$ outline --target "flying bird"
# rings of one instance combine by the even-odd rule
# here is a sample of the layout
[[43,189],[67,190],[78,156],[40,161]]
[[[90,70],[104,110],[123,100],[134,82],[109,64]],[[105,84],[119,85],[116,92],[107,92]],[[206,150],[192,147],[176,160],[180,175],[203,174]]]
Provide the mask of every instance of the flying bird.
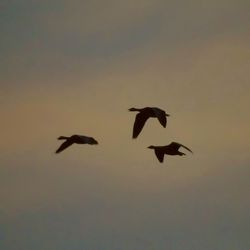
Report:
[[165,114],[167,113],[163,110],[156,107],[146,107],[141,109],[137,108],[130,108],[129,111],[137,111],[139,112],[136,116],[133,128],[133,138],[135,139],[139,135],[143,128],[146,122],[150,117],[157,118],[162,126],[165,128],[167,123],[167,118],[165,118],[171,115],[167,114]]
[[78,144],[86,144],[95,145],[99,143],[92,137],[85,136],[81,135],[73,135],[69,137],[63,136],[58,137],[58,140],[65,140],[58,149],[57,149],[55,153],[59,153],[70,146],[75,143]]
[[155,153],[156,156],[161,163],[162,163],[164,159],[164,155],[166,154],[171,155],[177,155],[182,156],[186,154],[184,153],[179,151],[179,148],[182,147],[191,152],[192,153],[193,153],[192,150],[185,146],[181,144],[176,142],[173,142],[168,145],[164,146],[154,146],[152,145],[147,148],[152,149],[154,149]]

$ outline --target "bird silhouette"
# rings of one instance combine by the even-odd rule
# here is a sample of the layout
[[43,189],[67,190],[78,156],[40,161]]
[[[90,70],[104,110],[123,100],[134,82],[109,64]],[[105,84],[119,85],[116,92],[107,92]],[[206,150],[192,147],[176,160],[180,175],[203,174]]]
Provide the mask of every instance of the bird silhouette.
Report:
[[73,135],[69,137],[63,136],[58,137],[58,140],[65,140],[61,145],[56,151],[55,153],[59,153],[64,150],[70,146],[75,143],[78,144],[86,144],[95,145],[99,143],[92,137],[85,136],[81,135]]
[[139,112],[136,116],[133,128],[133,136],[131,136],[135,139],[139,135],[143,128],[146,122],[150,117],[157,118],[162,126],[165,128],[167,123],[167,118],[165,118],[171,115],[167,114],[165,114],[167,113],[163,110],[156,107],[145,107],[145,108],[138,109],[140,108],[130,108],[129,111],[137,111]]
[[179,151],[179,148],[182,147],[186,149],[192,153],[193,153],[192,150],[185,146],[181,144],[176,142],[173,142],[168,145],[164,146],[154,146],[152,145],[147,148],[152,149],[154,149],[155,153],[156,156],[161,163],[164,161],[164,156],[165,154],[172,155],[177,155],[182,156],[186,154],[184,153]]

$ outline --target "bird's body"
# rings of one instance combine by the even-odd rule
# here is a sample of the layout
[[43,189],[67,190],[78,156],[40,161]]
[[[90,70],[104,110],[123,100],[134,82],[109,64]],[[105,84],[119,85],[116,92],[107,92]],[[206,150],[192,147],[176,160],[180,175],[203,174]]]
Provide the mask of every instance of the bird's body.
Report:
[[86,144],[95,145],[99,143],[92,137],[85,136],[81,135],[73,135],[69,137],[63,136],[61,136],[57,139],[60,140],[65,140],[57,150],[56,153],[59,153],[68,147],[75,143],[76,144]]
[[167,123],[167,119],[166,117],[170,115],[165,113],[165,111],[156,107],[146,107],[141,109],[135,108],[130,108],[129,111],[137,111],[139,112],[136,116],[133,129],[133,138],[137,138],[137,137],[143,129],[144,125],[149,118],[157,118],[162,126],[165,128]]
[[164,146],[150,146],[147,148],[154,149],[155,153],[156,156],[161,163],[163,162],[165,153],[166,154],[169,155],[177,155],[182,156],[186,154],[184,153],[179,151],[179,148],[182,147],[186,149],[192,153],[193,153],[192,150],[185,146],[181,144],[176,142],[173,142],[168,145]]

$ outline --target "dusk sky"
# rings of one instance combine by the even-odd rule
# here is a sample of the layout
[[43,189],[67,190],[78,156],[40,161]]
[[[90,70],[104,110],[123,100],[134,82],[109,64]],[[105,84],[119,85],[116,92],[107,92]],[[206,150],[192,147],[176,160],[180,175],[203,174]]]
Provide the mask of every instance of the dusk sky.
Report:
[[[0,249],[7,250],[244,250],[250,249],[250,113],[250,0],[191,0],[187,1],[153,0],[80,0],[0,0],[0,112],[1,116],[0,131]],[[150,119],[137,139],[132,140],[132,131],[135,114],[127,110],[132,107],[142,108],[146,106],[160,107],[170,114],[167,128],[163,128],[155,119]],[[149,145],[166,145],[173,141],[181,142],[195,152],[184,156],[165,156],[164,164],[159,163]],[[62,141],[56,140],[59,135],[67,136],[78,134],[92,136],[99,141],[99,145],[74,145],[58,155],[54,153]]]

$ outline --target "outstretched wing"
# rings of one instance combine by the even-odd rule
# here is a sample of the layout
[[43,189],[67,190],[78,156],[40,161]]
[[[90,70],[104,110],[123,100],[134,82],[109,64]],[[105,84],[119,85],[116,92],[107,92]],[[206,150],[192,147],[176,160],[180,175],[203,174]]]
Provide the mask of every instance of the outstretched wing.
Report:
[[192,150],[185,146],[181,144],[176,142],[172,142],[170,145],[177,150],[179,150],[180,147],[182,147],[189,151],[189,152],[193,153]]
[[181,146],[192,153],[193,153],[193,151],[187,147],[183,145],[181,145]]
[[155,154],[157,157],[160,163],[161,162],[162,163],[164,159],[164,153],[161,152],[157,150],[155,150]]
[[137,137],[140,133],[146,122],[148,118],[148,116],[142,113],[138,113],[136,116],[133,128],[133,138],[137,138]]
[[74,143],[70,140],[66,140],[66,141],[62,143],[60,147],[56,150],[56,153],[59,153],[73,144]]
[[165,111],[158,109],[154,108],[153,110],[155,114],[161,125],[165,128],[167,123],[167,120],[166,116]]

